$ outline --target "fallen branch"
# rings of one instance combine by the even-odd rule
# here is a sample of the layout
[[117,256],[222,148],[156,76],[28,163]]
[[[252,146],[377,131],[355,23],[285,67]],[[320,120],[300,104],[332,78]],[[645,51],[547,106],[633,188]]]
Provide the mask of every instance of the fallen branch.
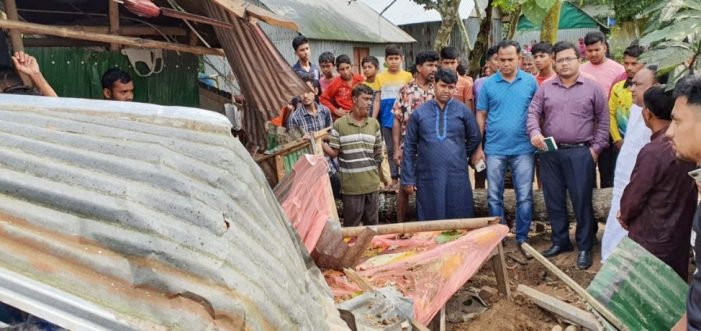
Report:
[[485,227],[489,225],[499,223],[499,217],[484,217],[486,218],[462,219],[442,220],[415,222],[400,223],[368,226],[349,227],[341,229],[343,237],[357,237],[364,229],[369,228],[376,232],[376,235],[399,234],[432,231],[462,230],[465,229],[476,229]]
[[518,286],[517,291],[522,293],[531,299],[531,301],[540,307],[562,317],[568,321],[581,326],[589,330],[598,331],[603,329],[596,319],[594,315],[553,297],[521,284]]

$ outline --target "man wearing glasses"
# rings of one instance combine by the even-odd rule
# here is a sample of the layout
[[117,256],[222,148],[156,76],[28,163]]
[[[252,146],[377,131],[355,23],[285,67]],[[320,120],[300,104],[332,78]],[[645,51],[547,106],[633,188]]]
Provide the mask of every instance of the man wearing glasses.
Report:
[[578,250],[577,267],[581,269],[588,269],[592,263],[592,250],[594,238],[594,225],[592,199],[595,163],[599,155],[608,145],[609,127],[609,117],[606,97],[597,82],[580,74],[579,69],[579,52],[571,42],[561,41],[552,46],[557,77],[544,83],[534,96],[529,109],[527,127],[532,145],[542,150],[546,150],[545,137],[552,137],[557,144],[558,150],[543,153],[540,158],[540,170],[546,206],[552,227],[551,248],[543,252],[543,256],[550,257],[573,249],[569,236],[569,223],[565,198],[568,190],[574,208],[576,220],[576,241]]

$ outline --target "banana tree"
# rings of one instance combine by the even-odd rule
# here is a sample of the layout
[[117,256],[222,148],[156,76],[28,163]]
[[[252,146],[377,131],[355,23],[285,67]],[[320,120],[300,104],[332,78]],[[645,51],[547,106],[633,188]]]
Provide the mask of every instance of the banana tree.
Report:
[[442,21],[437,34],[433,47],[435,50],[439,50],[444,47],[449,46],[450,38],[453,29],[460,19],[459,10],[461,0],[412,0],[416,3],[423,6],[427,10],[437,10],[441,16]]
[[541,33],[540,37],[541,41],[545,41],[553,43],[557,40],[557,34],[558,30],[561,4],[561,0],[520,0],[523,14],[528,20],[536,24],[541,22]]
[[701,72],[701,0],[662,0],[641,14],[650,18],[640,41],[641,46],[650,48],[642,55],[641,60],[648,64],[657,64],[659,74],[671,73],[667,86],[668,89],[672,89],[680,79],[688,75]]

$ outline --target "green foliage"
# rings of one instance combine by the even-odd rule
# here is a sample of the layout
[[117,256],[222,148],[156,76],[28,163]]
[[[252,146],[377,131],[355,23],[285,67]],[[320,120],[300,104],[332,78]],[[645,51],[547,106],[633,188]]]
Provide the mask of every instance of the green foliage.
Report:
[[615,13],[615,16],[618,21],[629,21],[634,19],[638,15],[642,13],[647,9],[655,4],[660,0],[611,0],[611,4],[613,9]]
[[494,0],[493,6],[500,9],[505,13],[511,13],[515,11],[521,3],[521,1],[517,0]]
[[650,18],[643,37],[640,41],[641,45],[649,48],[640,59],[644,62],[657,65],[659,73],[671,73],[667,88],[672,90],[678,80],[687,75],[693,74],[701,69],[701,0],[661,0],[642,13]]
[[548,12],[553,5],[560,0],[514,0],[516,1],[520,1],[522,8],[522,13],[527,19],[535,24],[541,24],[547,15]]

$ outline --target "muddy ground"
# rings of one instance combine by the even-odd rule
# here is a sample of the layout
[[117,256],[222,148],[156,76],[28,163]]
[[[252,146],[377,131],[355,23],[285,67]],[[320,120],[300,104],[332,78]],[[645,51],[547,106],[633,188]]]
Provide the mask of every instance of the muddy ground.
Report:
[[[514,268],[507,271],[512,294],[511,301],[496,295],[487,309],[471,294],[486,286],[496,289],[497,283],[490,263],[485,264],[477,275],[473,276],[451,299],[446,305],[446,330],[477,331],[491,330],[508,331],[550,331],[555,325],[559,325],[564,329],[568,324],[561,320],[555,315],[538,307],[516,291],[518,285],[523,284],[581,308],[585,309],[581,299],[561,281],[551,274],[535,259],[528,261],[526,265],[522,265],[509,258],[509,254],[521,258],[512,232],[506,241],[505,248],[507,268]],[[600,268],[600,243],[594,247],[594,264],[589,270],[579,270],[576,266],[577,250],[549,259],[584,288],[588,286]],[[550,228],[545,226],[541,233],[531,232],[529,242],[537,251],[542,251],[550,247]],[[605,224],[601,223],[597,237],[600,241]],[[571,228],[571,237],[574,243],[574,229]],[[484,294],[480,297],[488,297]]]

